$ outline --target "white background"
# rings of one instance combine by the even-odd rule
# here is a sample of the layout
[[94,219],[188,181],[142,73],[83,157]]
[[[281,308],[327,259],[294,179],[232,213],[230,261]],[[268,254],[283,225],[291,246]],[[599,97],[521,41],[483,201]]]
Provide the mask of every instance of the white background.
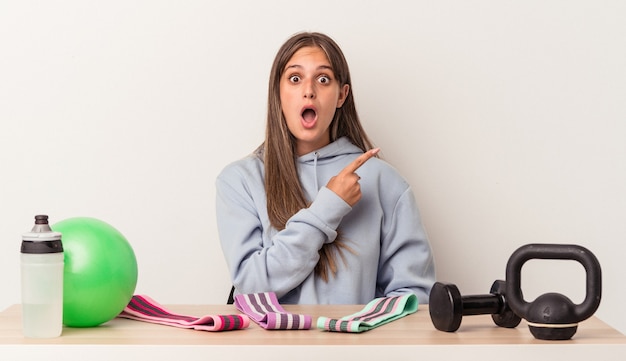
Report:
[[[140,267],[137,291],[164,303],[224,303],[230,286],[216,231],[214,181],[221,168],[251,152],[263,140],[268,72],[278,47],[293,33],[309,29],[328,33],[343,47],[351,67],[357,104],[365,128],[391,164],[397,167],[413,186],[435,254],[439,280],[456,283],[464,294],[486,294],[495,279],[504,277],[506,262],[515,248],[531,242],[581,244],[594,252],[603,266],[603,298],[597,317],[626,333],[624,270],[626,217],[626,1],[356,1],[52,1],[0,1],[0,309],[19,302],[19,236],[31,228],[34,214],[48,213],[53,223],[70,217],[89,216],[106,221],[122,232],[133,246]],[[527,301],[549,290],[565,293],[578,303],[584,298],[585,271],[573,261],[531,261],[524,267],[522,285]]]

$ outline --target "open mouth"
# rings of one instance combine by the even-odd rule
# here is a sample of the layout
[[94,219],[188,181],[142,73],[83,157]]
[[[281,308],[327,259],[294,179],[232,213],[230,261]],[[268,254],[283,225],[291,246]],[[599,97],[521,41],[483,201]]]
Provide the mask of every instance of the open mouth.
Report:
[[303,110],[302,114],[302,118],[305,124],[309,124],[314,123],[317,117],[316,112],[314,109],[310,108],[307,108]]

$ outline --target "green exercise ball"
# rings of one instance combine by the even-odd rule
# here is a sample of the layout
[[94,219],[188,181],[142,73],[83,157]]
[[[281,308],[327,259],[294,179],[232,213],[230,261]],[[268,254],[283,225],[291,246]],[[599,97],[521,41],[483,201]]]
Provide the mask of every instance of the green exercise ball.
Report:
[[82,217],[64,219],[50,227],[54,230],[61,233],[64,253],[63,322],[68,327],[94,327],[113,319],[122,311],[132,298],[137,283],[138,269],[135,254],[129,242],[118,230],[105,222],[94,218]]

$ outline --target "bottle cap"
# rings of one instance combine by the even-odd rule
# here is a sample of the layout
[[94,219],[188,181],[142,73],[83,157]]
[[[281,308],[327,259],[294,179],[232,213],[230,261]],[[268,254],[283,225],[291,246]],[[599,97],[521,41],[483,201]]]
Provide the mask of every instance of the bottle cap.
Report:
[[22,235],[21,253],[33,253],[38,254],[63,252],[63,249],[61,240],[62,234],[59,232],[52,231],[48,225],[48,215],[37,215],[35,218],[35,225],[31,231]]

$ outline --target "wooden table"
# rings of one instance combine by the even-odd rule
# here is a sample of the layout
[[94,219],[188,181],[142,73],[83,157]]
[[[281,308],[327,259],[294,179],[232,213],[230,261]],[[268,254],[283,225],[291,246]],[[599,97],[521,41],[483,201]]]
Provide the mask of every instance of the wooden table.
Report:
[[[457,332],[447,333],[436,330],[431,323],[427,305],[421,305],[416,313],[369,331],[358,334],[328,332],[317,329],[294,331],[268,331],[252,323],[248,329],[223,332],[197,331],[125,319],[116,319],[94,328],[64,328],[61,337],[50,339],[31,339],[23,337],[21,330],[21,306],[14,305],[0,313],[0,360],[117,360],[220,360],[252,358],[263,360],[327,360],[348,358],[352,360],[396,359],[417,360],[548,360],[626,360],[626,337],[595,317],[582,322],[573,338],[567,341],[545,341],[533,339],[524,320],[516,329],[505,329],[495,326],[488,315],[466,316]],[[312,315],[315,323],[318,316],[343,317],[360,310],[364,306],[356,305],[324,306],[284,305],[286,311]],[[168,305],[167,309],[181,314],[199,316],[210,314],[229,314],[238,313],[233,305]]]

